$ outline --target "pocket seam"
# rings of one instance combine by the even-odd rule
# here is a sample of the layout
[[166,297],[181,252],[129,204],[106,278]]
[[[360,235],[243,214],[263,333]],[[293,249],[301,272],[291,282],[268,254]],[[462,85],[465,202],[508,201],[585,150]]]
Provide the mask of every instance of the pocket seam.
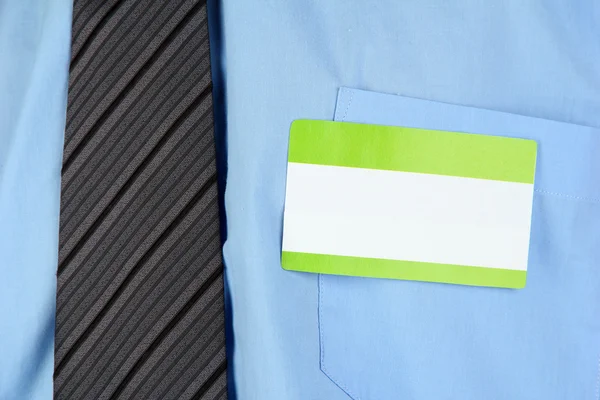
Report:
[[325,360],[324,347],[325,349],[324,336],[323,322],[322,313],[323,291],[322,278],[322,274],[318,274],[318,318],[320,362],[320,369],[323,373],[328,378],[350,398],[354,400],[360,400],[360,397],[352,392],[346,385],[339,380],[334,377],[327,369],[325,364]]
[[534,191],[537,193],[547,195],[564,198],[581,201],[588,202],[596,204],[600,204],[600,199],[570,195],[557,192],[551,192],[543,190],[535,189]]
[[351,95],[347,106],[343,117],[342,118],[342,122],[345,121],[346,118],[349,110],[352,103],[353,97],[354,97],[354,93],[352,90]]

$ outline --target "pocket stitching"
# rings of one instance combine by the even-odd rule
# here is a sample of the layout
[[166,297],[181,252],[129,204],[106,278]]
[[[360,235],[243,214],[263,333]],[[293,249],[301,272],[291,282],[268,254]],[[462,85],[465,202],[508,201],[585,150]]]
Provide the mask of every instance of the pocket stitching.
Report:
[[351,90],[350,93],[350,98],[346,108],[343,116],[341,120],[341,122],[343,122],[345,121],[349,111],[351,105],[353,100],[354,94],[354,90]]
[[[334,377],[327,369],[325,362],[325,357],[324,353],[325,351],[324,334],[322,312],[323,291],[322,274],[318,274],[318,321],[320,353],[320,369],[324,374],[329,379],[349,397],[354,400],[360,400],[360,398],[355,394],[343,383]],[[347,116],[354,97],[354,90],[349,90],[350,94],[350,97],[341,120],[343,123]]]
[[360,397],[352,392],[345,384],[341,382],[332,375],[327,369],[325,363],[325,359],[324,350],[325,346],[324,339],[324,334],[322,312],[323,305],[322,303],[323,299],[323,295],[322,274],[318,274],[318,326],[319,330],[320,350],[320,370],[337,386],[350,398],[354,400],[360,400]]
[[536,193],[559,197],[587,202],[598,204],[600,204],[600,199],[570,195],[557,192],[551,192],[543,190],[535,189]]

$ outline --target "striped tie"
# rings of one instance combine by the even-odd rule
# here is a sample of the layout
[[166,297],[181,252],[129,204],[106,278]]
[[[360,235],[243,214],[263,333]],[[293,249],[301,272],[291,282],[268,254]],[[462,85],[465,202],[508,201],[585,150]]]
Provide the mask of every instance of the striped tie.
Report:
[[62,179],[55,360],[55,399],[226,399],[226,368],[224,322],[223,279],[219,232],[218,197],[213,128],[212,95],[206,3],[198,0],[75,0],[73,15],[72,51]]

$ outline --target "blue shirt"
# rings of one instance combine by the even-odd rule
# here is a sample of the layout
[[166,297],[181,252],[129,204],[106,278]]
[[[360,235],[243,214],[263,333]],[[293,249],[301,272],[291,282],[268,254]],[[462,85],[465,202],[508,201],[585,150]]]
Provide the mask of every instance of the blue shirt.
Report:
[[[228,166],[225,208],[227,215],[227,236],[224,253],[232,312],[232,344],[229,355],[236,391],[243,399],[458,399],[574,399],[598,397],[599,320],[598,232],[597,175],[589,158],[598,151],[594,130],[578,137],[576,132],[586,128],[567,125],[552,129],[554,152],[564,146],[564,157],[577,182],[569,182],[570,175],[547,176],[546,170],[540,169],[537,178],[549,183],[542,191],[561,190],[555,195],[538,193],[534,207],[542,218],[534,219],[536,248],[527,288],[512,297],[504,291],[436,284],[312,275],[285,271],[280,268],[280,255],[289,123],[298,118],[333,119],[338,89],[344,86],[471,107],[442,113],[435,105],[414,104],[407,108],[385,107],[387,100],[363,101],[358,108],[351,108],[346,120],[404,125],[417,113],[419,127],[443,129],[466,125],[479,133],[497,133],[497,121],[521,134],[528,132],[540,136],[540,158],[547,154],[542,123],[510,116],[514,114],[600,128],[600,7],[596,1],[441,1],[291,1],[222,1],[223,56],[225,83]],[[509,113],[494,118],[477,108]],[[449,313],[450,304],[462,304],[464,312]],[[567,146],[570,140],[578,141],[579,147]],[[337,105],[347,105],[349,100],[339,99]]]
[[66,106],[71,27],[71,0],[10,0],[0,2],[0,399],[51,399],[53,391],[54,323],[58,250],[58,229],[61,163]]

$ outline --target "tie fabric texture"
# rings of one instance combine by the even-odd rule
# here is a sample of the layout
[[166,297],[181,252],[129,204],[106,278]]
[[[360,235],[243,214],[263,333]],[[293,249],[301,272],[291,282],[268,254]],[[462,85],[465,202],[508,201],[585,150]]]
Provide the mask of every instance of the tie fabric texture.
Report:
[[194,0],[76,0],[73,9],[72,48],[62,176],[55,357],[54,390],[55,399],[223,399],[227,398],[222,265],[212,104],[212,91],[206,2]]

